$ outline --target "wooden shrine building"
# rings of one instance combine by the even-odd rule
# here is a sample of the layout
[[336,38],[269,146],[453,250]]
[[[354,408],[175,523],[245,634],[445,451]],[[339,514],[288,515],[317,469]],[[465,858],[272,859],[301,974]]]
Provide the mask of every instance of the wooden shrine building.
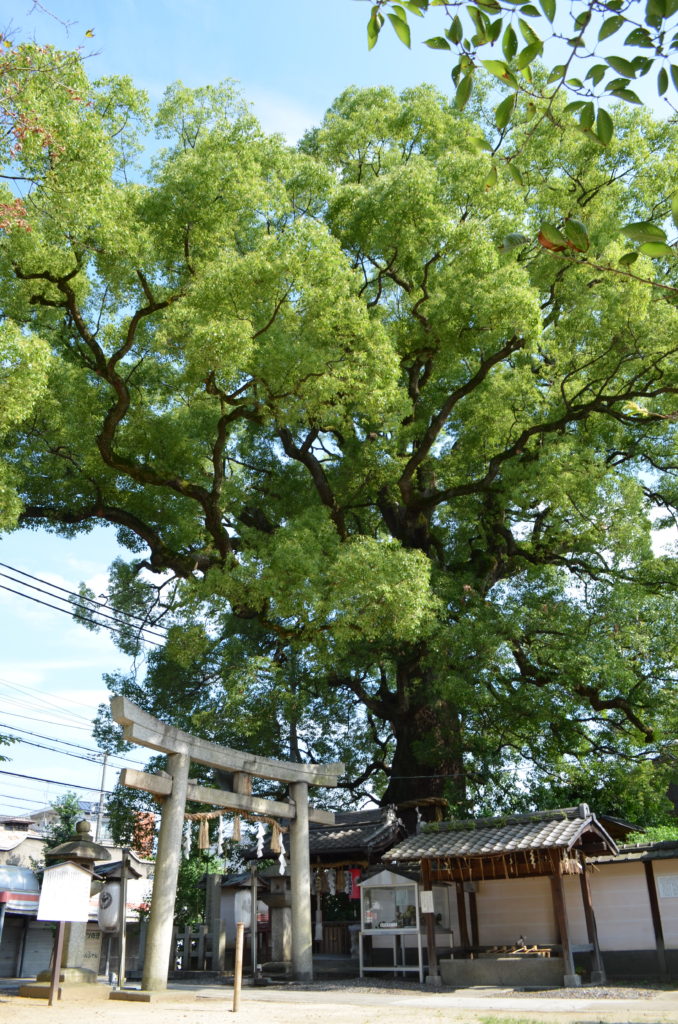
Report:
[[[543,950],[525,950],[526,954],[534,953],[534,972],[545,971],[536,964],[539,952],[546,958],[556,953],[562,959],[548,968],[550,976],[559,975],[567,988],[581,984],[575,968],[562,880],[567,876],[578,876],[592,962],[591,981],[604,984],[605,976],[591,896],[588,858],[599,855],[617,855],[617,846],[609,831],[583,803],[577,807],[510,817],[429,823],[384,854],[382,859],[396,870],[418,868],[421,872],[423,917],[426,922],[429,976],[433,982],[439,979],[432,896],[427,902],[426,892],[439,885],[456,886],[460,936],[451,958],[440,962],[440,970],[445,983],[458,984],[456,974],[464,976],[463,984],[492,983],[491,948],[479,933],[476,890],[485,882],[549,878],[558,942]],[[477,967],[462,961],[478,959]],[[476,972],[479,981],[465,980]],[[515,954],[512,962],[520,963]]]

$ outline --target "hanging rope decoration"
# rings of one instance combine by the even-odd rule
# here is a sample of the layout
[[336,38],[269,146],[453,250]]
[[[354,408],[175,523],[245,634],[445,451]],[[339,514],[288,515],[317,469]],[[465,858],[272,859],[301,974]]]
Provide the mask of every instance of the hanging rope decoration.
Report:
[[[259,828],[263,829],[262,823],[270,824],[272,830],[271,845],[272,852],[279,853],[281,849],[281,834],[288,831],[287,827],[280,825],[276,819],[266,816],[242,811],[234,815],[232,838],[236,841],[241,841],[240,820],[242,818],[258,822],[257,839],[257,855],[259,859],[263,854],[263,834],[261,845],[261,852],[259,852]],[[209,827],[208,822],[216,818],[223,819],[223,811],[213,811],[209,812],[185,813],[184,850],[184,857],[190,857],[190,822],[197,821],[199,825],[198,843],[201,850],[209,849]],[[220,830],[222,825],[220,820]]]

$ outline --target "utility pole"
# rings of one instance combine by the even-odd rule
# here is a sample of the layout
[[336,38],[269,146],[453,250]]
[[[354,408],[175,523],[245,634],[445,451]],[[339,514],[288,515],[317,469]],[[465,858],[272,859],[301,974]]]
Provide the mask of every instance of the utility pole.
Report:
[[103,752],[102,757],[102,772],[96,825],[95,838],[95,842],[99,842],[101,832],[103,816],[103,805],[105,786],[105,775],[108,757],[108,752]]

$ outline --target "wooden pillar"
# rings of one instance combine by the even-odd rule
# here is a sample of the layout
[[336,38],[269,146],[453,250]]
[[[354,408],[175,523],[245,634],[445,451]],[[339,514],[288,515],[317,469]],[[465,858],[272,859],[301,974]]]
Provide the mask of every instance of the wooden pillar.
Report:
[[584,854],[580,854],[580,859],[582,870],[580,876],[580,882],[588,939],[593,948],[592,955],[591,984],[606,984],[606,974],[601,953],[594,910],[593,909],[589,874],[586,869],[586,860]]
[[661,917],[656,887],[652,860],[645,860],[644,866],[654,932],[659,973],[661,978],[665,979],[668,975],[665,952],[665,947]]
[[579,987],[582,979],[576,974],[570,940],[567,916],[562,881],[562,877],[560,873],[559,860],[557,855],[552,858],[553,864],[553,872],[551,880],[552,897],[556,923],[560,938],[564,968],[564,974],[563,983],[565,987]]
[[295,816],[290,822],[291,895],[292,925],[292,957],[294,977],[296,981],[308,982],[313,980],[311,903],[310,892],[311,887],[309,841],[308,796],[308,784],[304,782],[291,783],[291,795],[295,805]]
[[168,758],[168,766],[172,779],[172,792],[164,801],[159,835],[143,975],[142,988],[146,990],[161,990],[166,988],[171,949],[174,909],[183,835],[184,817],[190,762],[189,754],[171,754]]
[[471,944],[477,948],[479,945],[479,933],[478,920],[477,899],[475,887],[469,893],[469,908],[471,928]]
[[470,945],[466,907],[465,893],[463,883],[456,882],[457,910],[459,926],[459,933],[460,945],[466,947]]
[[426,859],[421,861],[423,890],[430,895],[422,897],[423,915],[425,920],[428,964],[427,984],[440,985],[441,981],[438,966],[435,927],[435,915],[433,905],[433,896],[431,876],[431,861]]

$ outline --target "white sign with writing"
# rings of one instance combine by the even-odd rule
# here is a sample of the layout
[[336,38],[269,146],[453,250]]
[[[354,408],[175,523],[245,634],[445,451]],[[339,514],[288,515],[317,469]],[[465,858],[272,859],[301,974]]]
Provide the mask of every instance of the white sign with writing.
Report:
[[659,875],[657,879],[658,895],[663,898],[678,898],[678,875]]
[[37,920],[77,922],[87,922],[88,916],[90,891],[92,876],[89,871],[73,863],[63,863],[46,868],[44,873],[37,916]]
[[420,890],[420,911],[425,914],[426,913],[434,913],[433,892],[429,890]]

